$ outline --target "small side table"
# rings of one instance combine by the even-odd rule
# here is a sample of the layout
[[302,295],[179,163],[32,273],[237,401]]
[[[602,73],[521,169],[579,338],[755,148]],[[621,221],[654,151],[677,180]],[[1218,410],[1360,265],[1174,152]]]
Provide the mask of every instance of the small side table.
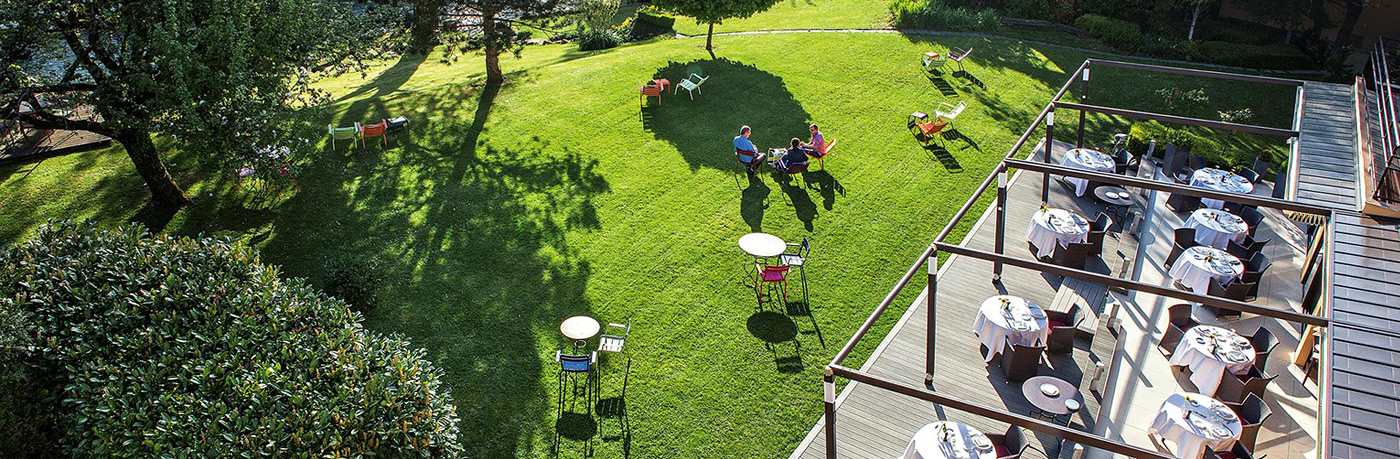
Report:
[[[1067,416],[1067,424],[1071,415],[1083,407],[1083,399],[1077,387],[1064,380],[1051,376],[1037,376],[1027,379],[1022,385],[1022,391],[1027,400],[1037,409],[1040,415],[1056,420],[1061,416]],[[1046,394],[1041,387],[1053,387],[1057,393],[1053,396]]]
[[[1096,198],[1101,201],[1106,203],[1112,211],[1115,217],[1119,217],[1121,221],[1121,216],[1133,203],[1131,196],[1125,197],[1118,197],[1129,193],[1126,189],[1115,186],[1105,185],[1097,187],[1093,192]],[[1111,192],[1115,196],[1110,196]]]
[[656,85],[660,87],[663,93],[671,83],[668,79],[661,78],[659,79],[655,79],[651,82]]

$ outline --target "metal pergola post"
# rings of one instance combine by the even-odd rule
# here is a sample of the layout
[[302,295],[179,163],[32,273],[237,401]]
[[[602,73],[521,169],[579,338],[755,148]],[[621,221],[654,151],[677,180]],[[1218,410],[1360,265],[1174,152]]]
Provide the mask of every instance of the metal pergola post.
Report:
[[[1086,117],[1086,112],[1080,109],[1079,113],[1077,141],[1076,145],[1078,149],[1084,147],[1084,140]],[[1082,72],[1080,101],[1087,104],[1090,76],[1090,68],[1086,67]]]
[[934,378],[936,350],[936,339],[937,295],[938,285],[937,280],[938,262],[936,249],[928,259],[928,283],[926,303],[927,319],[928,323],[926,337],[926,365],[925,386],[931,386]]
[[[995,209],[996,226],[994,236],[994,250],[996,254],[1004,254],[1004,239],[1006,215],[1007,190],[1008,186],[1007,181],[1007,172],[1003,171],[998,176],[998,185]],[[1003,267],[1001,263],[993,263],[992,278],[993,282],[1000,282]]]
[[[1047,164],[1051,164],[1051,155],[1053,147],[1053,135],[1055,116],[1055,106],[1053,102],[1052,103],[1046,117],[1046,130],[1045,143],[1043,151],[1043,162]],[[1043,178],[1041,197],[1042,204],[1048,203],[1050,180],[1048,173]]]
[[826,438],[826,457],[829,459],[835,459],[837,456],[835,425],[836,419],[835,401],[836,397],[835,392],[834,374],[831,366],[828,366],[825,370],[823,377],[824,409],[825,430]]

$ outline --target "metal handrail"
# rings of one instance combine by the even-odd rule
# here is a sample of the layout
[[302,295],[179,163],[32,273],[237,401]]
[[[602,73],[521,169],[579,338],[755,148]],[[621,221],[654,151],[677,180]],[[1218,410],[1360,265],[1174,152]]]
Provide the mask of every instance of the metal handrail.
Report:
[[1400,150],[1400,122],[1395,111],[1395,102],[1387,52],[1385,36],[1377,40],[1369,63],[1372,88],[1376,96],[1376,114],[1380,128],[1380,138],[1381,152],[1372,152],[1382,157],[1382,167],[1376,168],[1376,176],[1372,178],[1376,184],[1376,190],[1372,198],[1391,202],[1400,201],[1400,184],[1394,180],[1400,179],[1400,164],[1395,164]]

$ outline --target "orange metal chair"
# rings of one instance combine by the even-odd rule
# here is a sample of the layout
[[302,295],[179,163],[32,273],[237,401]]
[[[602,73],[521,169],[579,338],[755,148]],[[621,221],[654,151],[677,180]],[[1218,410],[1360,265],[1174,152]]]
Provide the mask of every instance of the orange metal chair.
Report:
[[366,146],[366,139],[372,137],[379,137],[382,141],[382,145],[387,146],[387,136],[388,124],[386,120],[382,119],[379,123],[361,125],[361,136],[362,146]]
[[928,119],[928,115],[922,112],[916,112],[910,115],[907,125],[912,134],[920,141],[921,145],[927,146],[931,144],[935,138],[935,135],[939,133],[949,125],[948,121],[941,118]]
[[817,158],[819,168],[824,170],[824,158],[829,154],[830,154],[838,140],[833,139],[825,143],[824,148],[816,155],[808,155]]
[[661,104],[661,100],[663,89],[660,84],[650,84],[643,82],[645,83],[639,83],[640,97],[640,105],[644,107],[645,103],[646,97],[656,97],[659,106]]

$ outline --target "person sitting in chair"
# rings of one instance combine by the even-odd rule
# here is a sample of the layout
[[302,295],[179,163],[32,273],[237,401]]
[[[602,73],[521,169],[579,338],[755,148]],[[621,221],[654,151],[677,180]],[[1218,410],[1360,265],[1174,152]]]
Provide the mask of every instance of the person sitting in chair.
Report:
[[808,155],[812,154],[812,150],[802,147],[802,142],[797,138],[793,138],[790,143],[790,147],[786,154],[777,159],[774,167],[786,173],[793,173],[804,172],[808,163]]
[[804,148],[808,150],[806,153],[814,157],[820,157],[826,149],[826,143],[822,134],[816,124],[811,124],[809,128],[811,135],[810,141],[799,144]]
[[741,127],[740,135],[733,139],[736,154],[739,162],[747,167],[751,176],[757,167],[764,162],[765,154],[758,152],[755,145],[748,139],[751,134],[751,128],[746,125]]

